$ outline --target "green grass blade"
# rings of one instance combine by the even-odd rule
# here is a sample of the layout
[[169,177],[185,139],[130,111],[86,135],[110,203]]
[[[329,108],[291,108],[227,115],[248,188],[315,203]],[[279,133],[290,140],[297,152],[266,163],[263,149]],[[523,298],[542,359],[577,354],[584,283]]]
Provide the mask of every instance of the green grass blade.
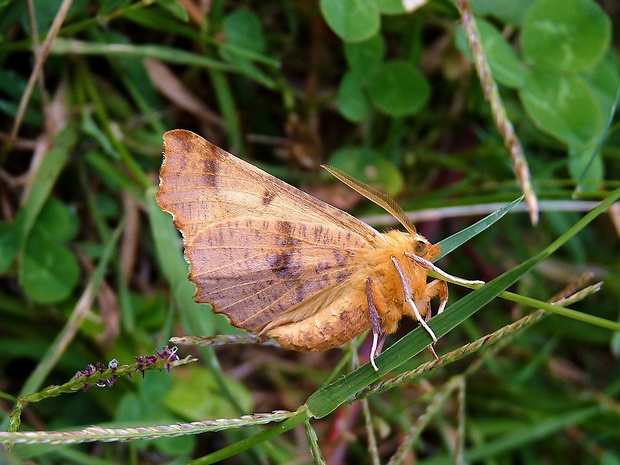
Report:
[[[348,400],[351,396],[389,372],[396,369],[433,342],[424,328],[418,327],[385,351],[376,361],[380,371],[375,372],[369,363],[363,366],[313,394],[306,402],[312,417],[323,418]],[[449,307],[446,311],[432,319],[429,324],[437,336],[441,337],[487,304],[560,247],[593,220],[620,197],[620,189],[617,189],[595,208],[587,214],[555,241],[538,254],[498,277]]]
[[124,229],[126,220],[123,220],[117,227],[105,245],[102,256],[83,293],[66,324],[56,337],[54,341],[35,369],[24,384],[20,392],[21,398],[38,390],[47,376],[76,334],[82,322],[87,315],[91,305],[97,294],[98,287],[107,271],[121,233]]
[[79,55],[99,55],[103,56],[114,55],[131,56],[139,58],[151,58],[169,63],[191,65],[224,71],[241,72],[241,70],[238,66],[229,64],[198,54],[165,46],[153,45],[114,44],[90,42],[72,39],[67,39],[59,37],[55,40],[50,52],[51,54],[56,55],[76,54]]
[[24,206],[20,213],[23,216],[21,225],[22,227],[22,244],[24,243],[40,212],[68,159],[73,147],[77,142],[77,133],[75,125],[69,125],[55,137],[52,148],[45,155],[39,165],[34,178],[31,183],[31,188],[29,192]]
[[[593,407],[589,407],[555,416],[515,430],[496,439],[487,441],[481,445],[464,452],[464,457],[467,462],[478,462],[485,459],[495,457],[499,454],[509,451],[519,450],[519,448],[533,442],[544,440],[545,437],[561,431],[570,426],[574,426],[600,413],[603,407],[598,405]],[[429,465],[433,465],[454,464],[454,457],[440,456],[419,462],[420,464]]]
[[96,151],[89,151],[84,155],[84,159],[90,167],[107,187],[114,192],[119,192],[126,189],[132,195],[137,198],[141,198],[143,194],[143,190],[124,172],[117,166],[111,158],[100,152]]
[[522,201],[524,197],[520,195],[520,197],[507,204],[495,212],[490,214],[489,215],[470,226],[439,242],[441,246],[441,252],[436,260],[448,254],[478,234],[485,230],[500,219],[514,207]]
[[220,111],[224,119],[227,133],[229,139],[232,153],[237,153],[242,149],[244,140],[242,132],[234,96],[230,85],[230,81],[224,73],[217,70],[211,70],[210,75],[213,87]]
[[[215,316],[206,305],[201,305],[195,302],[193,298],[195,290],[194,284],[188,280],[188,265],[180,251],[181,245],[179,234],[173,225],[171,216],[167,213],[162,211],[155,201],[155,196],[147,194],[146,199],[152,235],[154,239],[155,251],[159,265],[163,274],[169,283],[175,300],[180,311],[185,328],[190,334],[197,334],[209,336],[215,334],[216,327]],[[154,194],[154,189],[149,189],[150,194]]]
[[188,465],[206,465],[218,462],[238,454],[259,444],[267,440],[275,437],[309,420],[310,416],[307,410],[302,408],[298,410],[295,414],[284,421],[278,424],[253,435],[250,437],[237,442],[206,456],[188,463]]
[[325,465],[326,463],[322,455],[315,429],[311,425],[310,421],[305,421],[304,425],[310,448],[314,461],[316,465]]
[[519,295],[511,292],[506,291],[498,296],[525,306],[541,309],[565,317],[603,328],[613,331],[620,331],[620,322],[613,321],[593,315],[581,312],[562,306],[553,304],[528,297]]
[[[222,316],[215,315],[208,306],[199,304],[194,301],[195,286],[187,279],[188,273],[188,265],[180,251],[180,244],[179,235],[172,222],[170,215],[160,209],[155,200],[155,189],[148,189],[146,199],[152,235],[154,239],[156,256],[163,274],[170,284],[174,299],[179,309],[183,325],[187,334],[213,335],[217,332],[224,332],[230,327]],[[222,373],[215,353],[212,347],[200,347],[200,352],[204,360],[217,382],[223,395],[227,398],[232,406],[241,414],[243,409],[227,387],[227,383]]]

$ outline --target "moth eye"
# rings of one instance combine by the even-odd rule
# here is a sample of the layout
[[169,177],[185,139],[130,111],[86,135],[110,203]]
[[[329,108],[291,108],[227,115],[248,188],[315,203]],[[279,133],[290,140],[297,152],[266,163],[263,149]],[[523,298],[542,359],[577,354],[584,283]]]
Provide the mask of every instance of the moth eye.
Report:
[[424,240],[420,239],[419,239],[415,241],[415,245],[414,250],[415,254],[419,256],[423,256],[428,252],[429,246],[428,242]]

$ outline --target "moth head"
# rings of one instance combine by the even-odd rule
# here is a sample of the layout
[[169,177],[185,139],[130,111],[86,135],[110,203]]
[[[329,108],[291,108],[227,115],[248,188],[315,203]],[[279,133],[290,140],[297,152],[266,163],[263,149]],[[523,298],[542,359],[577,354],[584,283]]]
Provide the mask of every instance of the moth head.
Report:
[[413,253],[418,256],[423,257],[426,255],[432,246],[428,240],[422,236],[416,235],[413,239]]
[[428,261],[431,261],[440,255],[440,251],[441,247],[439,244],[433,244],[429,242],[426,238],[418,234],[415,234],[410,239],[410,247],[411,253]]

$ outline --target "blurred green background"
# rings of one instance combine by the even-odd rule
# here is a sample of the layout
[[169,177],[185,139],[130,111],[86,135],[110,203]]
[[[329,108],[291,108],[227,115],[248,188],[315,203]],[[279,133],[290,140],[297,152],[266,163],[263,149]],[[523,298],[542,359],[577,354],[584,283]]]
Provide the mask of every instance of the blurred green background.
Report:
[[[165,130],[187,128],[281,178],[381,228],[395,228],[382,211],[317,168],[325,162],[386,191],[413,217],[419,231],[433,242],[452,235],[521,194],[520,185],[483,93],[455,4],[448,0],[431,0],[413,9],[396,0],[261,1],[131,0],[7,0],[0,3],[0,322],[0,403],[5,431],[14,396],[30,394],[48,385],[64,383],[90,363],[118,360],[125,365],[166,345],[170,336],[239,333],[204,305],[195,305],[177,230],[154,202]],[[451,274],[488,281],[541,251],[620,184],[620,136],[612,111],[619,85],[617,36],[620,6],[615,0],[471,0],[481,42],[509,119],[523,147],[542,213],[536,228],[521,209],[510,214],[439,262]],[[460,437],[470,463],[620,464],[620,334],[581,322],[550,315],[495,353],[477,353],[422,380],[368,398],[379,449],[374,456],[367,451],[368,436],[358,402],[313,423],[327,464],[387,462],[442,384],[482,358],[482,366],[466,378],[463,406],[452,394],[400,463],[452,463],[455,440]],[[231,417],[280,409],[296,410],[326,380],[345,352],[297,354],[270,347],[232,345],[208,351],[181,347],[179,355],[196,354],[201,362],[173,370],[120,379],[115,386],[47,399],[24,409],[20,431],[74,429],[92,425],[146,425]],[[617,322],[620,309],[620,211],[617,204],[511,288],[513,292],[545,301],[586,274],[603,289],[571,308]],[[241,439],[245,433],[231,432],[134,443],[72,446],[22,446],[0,459],[12,463],[183,463]],[[534,310],[497,299],[439,341],[437,349],[441,354],[500,328]],[[294,430],[226,463],[314,463],[304,431]],[[411,369],[431,357],[426,351],[407,365]],[[451,285],[451,303],[468,291]],[[414,327],[403,321],[402,329],[387,345]]]

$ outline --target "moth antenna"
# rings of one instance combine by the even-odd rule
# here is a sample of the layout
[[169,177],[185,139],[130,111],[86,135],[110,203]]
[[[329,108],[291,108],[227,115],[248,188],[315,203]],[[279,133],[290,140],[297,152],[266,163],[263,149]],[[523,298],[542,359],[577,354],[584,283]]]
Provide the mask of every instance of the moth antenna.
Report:
[[411,308],[418,322],[427,332],[431,337],[435,344],[438,340],[432,329],[428,326],[411,297],[412,295],[411,287],[405,277],[401,266],[399,262],[395,256],[391,256],[391,259],[396,269],[402,284],[406,302]]
[[484,285],[486,282],[479,280],[468,280],[451,275],[442,270],[436,266],[431,262],[419,256],[409,252],[404,252],[404,256],[405,255],[413,260],[427,270],[431,270],[435,272],[439,275],[446,280],[459,284],[468,285]]
[[401,223],[410,234],[417,235],[416,227],[403,210],[391,197],[375,188],[358,180],[338,169],[327,165],[320,165],[323,168],[342,182],[385,210]]

